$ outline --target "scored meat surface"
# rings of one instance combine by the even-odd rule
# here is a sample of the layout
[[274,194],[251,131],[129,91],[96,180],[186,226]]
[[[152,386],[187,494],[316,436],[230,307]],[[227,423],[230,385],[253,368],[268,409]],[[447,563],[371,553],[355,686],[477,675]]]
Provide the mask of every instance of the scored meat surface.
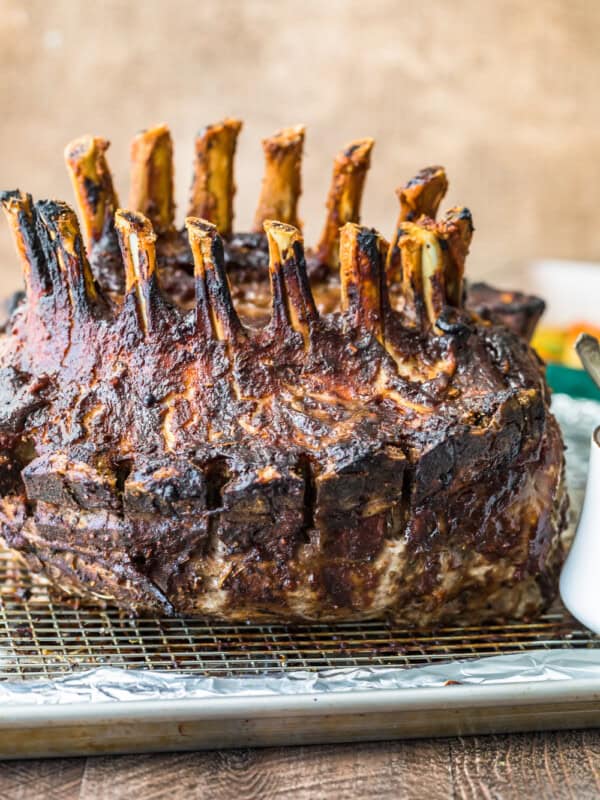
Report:
[[389,245],[377,231],[359,225],[359,206],[374,141],[357,140],[336,157],[323,234],[315,248],[305,253],[297,215],[304,128],[289,128],[264,141],[265,173],[253,233],[233,233],[234,155],[240,122],[228,119],[197,136],[189,215],[183,232],[174,227],[172,141],[165,125],[139,133],[133,143],[130,211],[119,207],[101,138],[82,137],[65,151],[82,217],[83,238],[74,212],[63,202],[33,200],[17,190],[1,196],[25,274],[25,294],[0,335],[0,525],[5,542],[62,592],[117,604],[136,613],[194,614],[233,620],[348,620],[384,616],[414,626],[532,616],[554,598],[566,508],[562,444],[540,362],[525,340],[543,308],[537,300],[480,286],[465,290],[464,265],[473,230],[470,211],[455,207],[435,222],[448,183],[443,168],[428,168],[399,190],[400,216]]

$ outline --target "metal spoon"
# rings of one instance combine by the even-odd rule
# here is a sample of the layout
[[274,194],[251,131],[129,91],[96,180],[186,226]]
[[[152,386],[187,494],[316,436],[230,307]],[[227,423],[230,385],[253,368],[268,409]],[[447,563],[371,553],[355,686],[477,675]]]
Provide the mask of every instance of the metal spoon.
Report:
[[594,381],[596,385],[600,388],[600,344],[596,338],[587,333],[583,333],[578,336],[575,344],[575,348],[582,364],[586,371]]

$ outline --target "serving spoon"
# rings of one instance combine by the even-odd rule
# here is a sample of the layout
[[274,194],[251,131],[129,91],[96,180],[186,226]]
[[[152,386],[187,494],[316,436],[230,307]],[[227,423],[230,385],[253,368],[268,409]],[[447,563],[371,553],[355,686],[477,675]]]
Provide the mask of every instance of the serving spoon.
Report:
[[575,344],[575,348],[582,364],[584,368],[600,389],[600,344],[596,338],[587,333],[583,333],[578,336]]

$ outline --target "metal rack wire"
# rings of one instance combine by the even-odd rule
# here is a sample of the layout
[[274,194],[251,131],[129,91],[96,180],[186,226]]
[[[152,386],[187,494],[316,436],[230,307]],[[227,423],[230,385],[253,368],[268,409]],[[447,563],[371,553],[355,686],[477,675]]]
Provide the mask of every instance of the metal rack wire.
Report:
[[51,597],[45,584],[30,575],[24,567],[7,552],[1,552],[0,561],[0,680],[51,678],[102,665],[130,668],[178,670],[183,673],[225,676],[364,666],[401,667],[539,649],[600,648],[600,639],[583,628],[559,608],[535,621],[479,627],[445,627],[429,633],[417,633],[380,621],[342,624],[280,625],[233,625],[179,618],[132,619],[115,609],[77,608],[73,603],[59,602]]

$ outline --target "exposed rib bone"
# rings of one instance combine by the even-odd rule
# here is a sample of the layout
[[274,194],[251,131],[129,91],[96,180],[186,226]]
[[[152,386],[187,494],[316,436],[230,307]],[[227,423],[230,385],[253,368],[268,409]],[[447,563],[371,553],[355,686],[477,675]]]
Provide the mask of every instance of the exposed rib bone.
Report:
[[22,266],[27,294],[31,296],[50,291],[51,287],[50,278],[45,259],[41,253],[35,230],[35,222],[31,195],[16,191],[0,193],[0,200],[10,227],[17,252]]
[[209,126],[196,138],[194,172],[188,216],[206,219],[215,224],[220,234],[226,236],[231,233],[233,216],[233,201],[235,190],[233,163],[238,135],[242,126],[242,121],[229,118],[220,123]]
[[175,207],[173,189],[173,149],[170,131],[166,125],[160,125],[141,132],[133,139],[131,151],[131,184],[130,207],[148,217],[157,233],[164,233],[173,227]]
[[327,209],[326,223],[316,250],[316,254],[320,262],[326,264],[335,269],[339,266],[339,232],[341,227],[349,222],[356,223],[360,222],[360,208],[366,174],[370,166],[370,157],[374,142],[370,137],[353,142],[335,157],[332,180],[326,205]]
[[298,228],[276,221],[267,220],[264,224],[269,246],[269,263],[273,310],[272,315],[274,327],[283,329],[289,327],[302,334],[307,342],[310,331],[310,324],[317,319],[318,314],[307,276],[302,236]]
[[433,221],[424,219],[421,224],[406,222],[400,224],[398,231],[398,244],[401,252],[402,266],[402,286],[405,302],[404,310],[408,318],[421,327],[430,325],[434,326],[446,302],[445,275],[443,252]]
[[470,211],[463,207],[456,207],[449,210],[437,226],[440,236],[445,240],[446,246],[444,253],[446,296],[448,304],[459,307],[463,305],[463,282],[465,263],[474,229]]
[[231,294],[224,263],[223,244],[215,225],[205,220],[188,217],[186,223],[189,239],[194,261],[194,271],[196,282],[196,318],[198,328],[208,337],[213,337],[233,344],[242,331],[242,326],[232,301]]
[[387,291],[384,271],[386,243],[376,231],[348,222],[341,230],[340,241],[340,257],[341,305],[342,311],[349,312],[353,319],[353,324],[366,328],[382,343],[384,338],[384,317],[388,306]]
[[448,181],[444,168],[439,166],[431,166],[423,169],[403,187],[399,187],[396,192],[400,202],[400,214],[398,222],[410,221],[415,222],[423,215],[435,219],[440,204],[448,189]]
[[265,155],[265,171],[258,205],[254,221],[254,231],[263,232],[263,224],[266,220],[273,219],[301,228],[297,215],[297,206],[301,191],[301,163],[305,129],[304,126],[296,126],[279,131],[271,137],[262,141]]
[[[44,251],[51,274],[53,287],[56,290],[60,284],[66,286],[71,306],[77,313],[84,315],[88,313],[91,305],[97,301],[97,292],[89,263],[87,259],[76,214],[68,204],[55,201],[40,201],[34,205],[38,222],[38,238]],[[57,266],[60,273],[60,279],[55,271]]]
[[105,235],[114,235],[114,214],[118,206],[118,199],[113,184],[112,176],[105,155],[110,143],[100,137],[84,136],[67,145],[65,152],[65,159],[71,178],[83,226],[85,242],[89,252]]
[[156,234],[150,221],[140,213],[119,209],[115,216],[115,225],[119,238],[119,243],[125,267],[126,293],[135,292],[141,327],[145,334],[152,329],[155,321],[156,301],[158,288],[156,282],[156,254],[155,250]]
[[445,171],[441,166],[425,167],[404,186],[397,188],[396,193],[400,202],[400,211],[395,231],[391,241],[386,268],[388,279],[392,282],[402,282],[402,267],[398,242],[400,226],[404,222],[417,222],[422,215],[435,220],[439,206],[448,188],[448,182]]

